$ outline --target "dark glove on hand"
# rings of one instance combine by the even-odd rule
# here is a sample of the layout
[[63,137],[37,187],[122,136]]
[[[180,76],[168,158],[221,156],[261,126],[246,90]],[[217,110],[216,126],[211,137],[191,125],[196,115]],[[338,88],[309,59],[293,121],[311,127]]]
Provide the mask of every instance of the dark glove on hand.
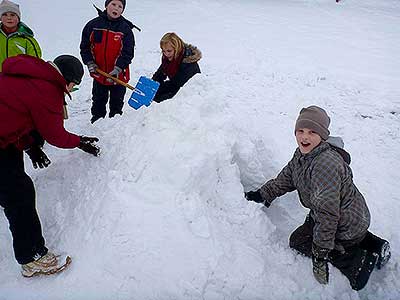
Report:
[[259,203],[263,203],[265,201],[262,198],[259,190],[255,190],[257,191],[252,191],[246,192],[244,193],[247,200],[252,201]]
[[42,148],[45,142],[43,138],[37,130],[33,130],[29,133],[33,140],[34,145],[39,147]]
[[328,284],[329,280],[329,279],[328,256],[330,251],[329,249],[324,249],[314,244],[313,243],[312,252],[313,274],[316,280],[321,284]]
[[41,168],[45,168],[49,166],[51,162],[46,155],[39,146],[33,145],[35,146],[33,146],[25,151],[27,153],[31,160],[34,168],[37,169],[37,167]]
[[[116,78],[118,78],[119,74],[123,71],[122,70],[120,67],[116,66],[115,65],[114,69],[108,74]],[[114,80],[110,79],[112,78],[107,78],[106,81],[108,81],[110,83],[114,83]]]
[[87,66],[90,73],[97,73],[97,71],[96,71],[98,67],[97,64],[96,64],[92,61],[91,61],[87,63]]
[[95,156],[98,156],[100,152],[100,148],[96,145],[95,146],[95,142],[97,142],[100,140],[96,137],[91,137],[81,136],[80,139],[80,143],[78,147],[80,149],[86,152]]

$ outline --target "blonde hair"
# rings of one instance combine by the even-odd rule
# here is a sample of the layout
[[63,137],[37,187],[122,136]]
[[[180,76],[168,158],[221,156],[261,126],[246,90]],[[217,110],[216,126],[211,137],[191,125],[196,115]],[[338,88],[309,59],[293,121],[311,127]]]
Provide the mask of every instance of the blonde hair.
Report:
[[171,33],[167,33],[161,38],[160,42],[160,46],[161,50],[167,43],[170,43],[175,52],[174,55],[175,60],[181,53],[184,47],[184,43],[182,39],[175,33],[173,32],[169,32]]

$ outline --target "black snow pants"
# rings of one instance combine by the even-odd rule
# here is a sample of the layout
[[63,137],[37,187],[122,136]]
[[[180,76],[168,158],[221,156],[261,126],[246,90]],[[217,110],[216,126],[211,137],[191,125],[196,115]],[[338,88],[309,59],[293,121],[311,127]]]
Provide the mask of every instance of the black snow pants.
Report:
[[[347,277],[350,282],[351,287],[355,290],[361,290],[367,283],[371,273],[374,269],[378,254],[374,250],[376,245],[372,241],[371,236],[375,236],[371,233],[369,231],[363,240],[353,243],[341,243],[344,247],[344,251],[332,250],[329,255],[329,262],[343,273]],[[312,258],[313,231],[314,222],[310,216],[307,216],[305,222],[292,233],[289,239],[289,246],[305,256]]]
[[8,220],[13,239],[13,245],[15,257],[19,264],[25,264],[33,261],[35,256],[42,256],[46,254],[48,250],[45,246],[45,241],[42,235],[41,224],[36,210],[35,201],[35,191],[33,183],[30,177],[25,173],[24,169],[23,152],[18,150],[13,146],[9,146],[4,149],[0,149],[0,206],[4,207],[4,212]]
[[92,104],[91,113],[93,117],[97,118],[101,118],[105,117],[107,112],[106,107],[109,97],[109,117],[112,117],[116,114],[122,114],[122,110],[124,103],[124,98],[126,91],[126,87],[119,85],[104,85],[100,83],[93,79],[92,96]]

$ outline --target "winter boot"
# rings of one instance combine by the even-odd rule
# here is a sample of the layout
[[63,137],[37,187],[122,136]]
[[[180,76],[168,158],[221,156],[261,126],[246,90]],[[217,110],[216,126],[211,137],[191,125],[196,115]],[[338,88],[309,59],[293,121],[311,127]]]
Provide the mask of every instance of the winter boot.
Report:
[[344,253],[333,249],[329,255],[329,260],[332,264],[334,266],[340,270],[348,279],[352,288],[358,291],[365,287],[374,268],[376,264],[378,258],[378,254],[362,249],[358,245],[346,248]]
[[388,262],[391,256],[390,245],[388,241],[384,241],[384,243],[382,244],[377,263],[377,268],[380,269]]
[[374,253],[364,250],[362,250],[363,253],[361,263],[362,261],[362,265],[360,266],[355,274],[356,276],[350,279],[350,283],[353,289],[357,291],[363,289],[367,283],[372,272],[375,266],[378,259],[378,254]]
[[92,124],[98,120],[102,118],[104,118],[104,116],[92,116],[91,121],[90,119],[91,124]]
[[52,274],[58,271],[59,267],[58,265],[58,261],[57,257],[53,253],[49,252],[43,256],[36,259],[32,262],[25,264],[21,266],[22,268],[21,272],[24,277],[31,277],[35,275],[42,274]]
[[110,111],[109,114],[109,118],[113,118],[114,116],[118,114],[121,115],[124,113],[121,111]]
[[360,244],[360,247],[368,251],[376,253],[378,256],[378,260],[376,264],[376,268],[380,269],[388,262],[391,256],[390,246],[389,242],[379,237],[368,231],[364,239]]

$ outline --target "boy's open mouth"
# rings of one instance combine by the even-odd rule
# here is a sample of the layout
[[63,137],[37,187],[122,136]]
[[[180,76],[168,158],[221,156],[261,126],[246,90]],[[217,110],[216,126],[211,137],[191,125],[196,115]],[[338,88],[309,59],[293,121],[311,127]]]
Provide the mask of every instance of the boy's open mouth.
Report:
[[311,145],[310,143],[306,142],[301,142],[301,145],[306,148],[307,147]]

